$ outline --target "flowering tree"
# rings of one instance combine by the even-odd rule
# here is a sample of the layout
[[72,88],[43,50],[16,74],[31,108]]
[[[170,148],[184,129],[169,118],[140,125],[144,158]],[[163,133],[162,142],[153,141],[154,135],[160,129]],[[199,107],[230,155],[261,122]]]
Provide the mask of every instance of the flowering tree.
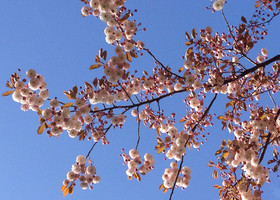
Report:
[[[216,125],[213,120],[217,114],[223,129],[231,135],[229,140],[223,140],[215,153],[217,160],[209,162],[208,166],[213,168],[213,178],[222,178],[222,185],[214,185],[219,191],[219,199],[261,199],[262,187],[273,173],[277,172],[280,162],[278,150],[279,142],[280,122],[279,118],[280,110],[273,97],[279,90],[279,78],[280,68],[279,63],[280,55],[268,56],[268,49],[262,48],[256,56],[251,56],[254,46],[266,36],[269,23],[280,14],[280,2],[276,0],[260,0],[255,2],[255,12],[250,18],[241,16],[239,25],[234,26],[229,23],[222,9],[228,5],[222,0],[216,0],[207,9],[211,12],[221,12],[225,25],[225,32],[215,34],[210,26],[198,31],[194,29],[186,34],[186,51],[181,67],[175,69],[163,64],[137,36],[138,31],[146,30],[132,18],[137,9],[133,11],[125,7],[126,0],[81,0],[84,5],[81,10],[83,17],[96,17],[107,25],[104,31],[106,42],[114,48],[114,54],[109,57],[106,50],[101,49],[89,69],[103,68],[105,75],[90,82],[86,81],[84,87],[75,86],[64,93],[70,101],[64,103],[57,98],[50,98],[44,77],[31,69],[26,72],[26,78],[19,72],[12,74],[6,85],[10,90],[2,94],[3,97],[12,94],[13,100],[20,103],[23,111],[33,110],[38,114],[41,124],[37,129],[38,134],[46,133],[51,137],[57,137],[65,131],[72,138],[92,140],[93,144],[86,155],[78,155],[61,188],[63,195],[71,194],[78,183],[82,189],[91,188],[101,180],[90,158],[93,149],[97,143],[108,144],[107,133],[113,129],[122,128],[125,124],[126,118],[133,116],[138,129],[135,148],[122,152],[123,164],[127,165],[126,175],[130,179],[134,178],[141,182],[141,177],[154,170],[155,162],[151,152],[139,152],[141,125],[154,129],[156,141],[155,149],[158,154],[164,154],[171,166],[163,172],[160,188],[164,192],[169,192],[170,200],[176,188],[187,188],[191,180],[191,169],[183,164],[189,149],[198,149],[207,137],[207,127]],[[168,115],[163,109],[162,100],[179,94],[184,95],[184,117],[178,118],[175,113]],[[154,58],[155,66],[151,72],[143,71],[143,75],[133,71],[133,60],[140,59],[144,53]],[[211,109],[221,95],[226,97],[224,113],[216,113]],[[264,96],[269,96],[274,106],[269,108],[262,100]],[[183,128],[178,128],[181,122]]]

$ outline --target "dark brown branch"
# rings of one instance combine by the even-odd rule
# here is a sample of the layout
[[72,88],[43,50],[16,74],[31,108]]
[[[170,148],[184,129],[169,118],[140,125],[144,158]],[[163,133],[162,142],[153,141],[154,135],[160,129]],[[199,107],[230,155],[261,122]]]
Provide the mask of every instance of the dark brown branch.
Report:
[[253,67],[246,70],[240,74],[235,78],[233,78],[225,80],[224,84],[226,84],[232,82],[241,78],[250,73],[254,72],[259,69],[259,68],[264,67],[278,60],[280,60],[280,54],[277,55],[273,57],[274,58],[269,59],[264,62],[257,64]]
[[95,146],[98,142],[95,142],[92,146],[87,155],[86,158],[88,158],[91,152]]
[[102,109],[95,111],[92,110],[91,113],[96,113],[109,110],[118,109],[122,109],[120,108],[126,109],[130,109],[134,107],[138,107],[143,105],[145,104],[149,104],[153,102],[156,102],[166,97],[171,96],[174,94],[185,92],[188,92],[184,89],[176,91],[173,91],[175,92],[165,94],[156,98],[153,98],[146,101],[144,101],[130,105],[122,105],[118,106],[108,107],[106,109]]
[[[86,158],[88,158],[91,152],[95,146],[98,142],[95,142],[92,146],[87,155]],[[107,127],[105,132],[104,133],[105,136],[106,134],[112,126],[114,124],[109,124],[111,125]]]
[[140,141],[140,122],[139,111],[139,107],[137,107],[137,113],[138,127],[137,126],[138,137],[136,147],[135,149],[137,149]]

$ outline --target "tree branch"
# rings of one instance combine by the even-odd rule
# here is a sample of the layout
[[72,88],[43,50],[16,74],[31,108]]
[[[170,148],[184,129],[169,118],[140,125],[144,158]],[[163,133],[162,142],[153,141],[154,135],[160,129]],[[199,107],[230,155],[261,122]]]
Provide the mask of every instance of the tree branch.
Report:
[[137,107],[137,113],[138,127],[137,126],[138,137],[136,147],[135,149],[137,149],[140,141],[140,122],[139,111],[139,107]]
[[273,57],[274,58],[269,59],[264,62],[257,64],[253,67],[246,70],[240,74],[235,78],[233,78],[225,80],[224,84],[226,84],[232,82],[241,78],[248,74],[253,72],[257,70],[262,67],[264,67],[278,60],[280,60],[280,54],[277,55]]

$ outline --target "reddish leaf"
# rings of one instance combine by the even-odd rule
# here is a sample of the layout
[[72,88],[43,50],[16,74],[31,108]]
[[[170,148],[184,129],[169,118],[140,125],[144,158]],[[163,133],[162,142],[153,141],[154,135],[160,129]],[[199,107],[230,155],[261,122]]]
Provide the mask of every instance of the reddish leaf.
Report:
[[186,37],[189,41],[191,39],[190,34],[189,36],[188,32],[185,32]]
[[215,187],[217,189],[221,189],[223,187],[218,185],[213,185],[213,187]]
[[164,184],[162,184],[159,186],[159,190],[163,189],[164,188]]
[[241,20],[242,22],[247,23],[247,21],[245,17],[243,16],[242,15]]
[[67,196],[69,193],[69,188],[65,188],[67,189],[63,190],[63,197]]
[[194,27],[191,33],[192,38],[195,39],[196,37],[196,29]]
[[73,103],[69,103],[71,102],[64,104],[63,107],[66,108],[70,107],[74,104]]
[[130,63],[132,60],[130,52],[126,52],[126,58]]
[[164,146],[160,147],[159,147],[157,151],[157,154],[161,153],[165,148]]
[[41,124],[37,130],[37,132],[40,136],[42,134],[45,128],[45,124]]
[[96,55],[95,60],[96,63],[100,64],[100,59],[98,55]]
[[102,66],[99,62],[98,64],[91,65],[89,68],[89,70],[97,69],[98,68]]
[[12,90],[8,91],[2,94],[2,96],[7,96],[13,93],[14,91],[15,90]]
[[67,185],[62,185],[61,190],[62,191],[64,191],[67,187]]
[[218,177],[218,173],[215,169],[212,174],[212,177],[215,179],[219,178]]

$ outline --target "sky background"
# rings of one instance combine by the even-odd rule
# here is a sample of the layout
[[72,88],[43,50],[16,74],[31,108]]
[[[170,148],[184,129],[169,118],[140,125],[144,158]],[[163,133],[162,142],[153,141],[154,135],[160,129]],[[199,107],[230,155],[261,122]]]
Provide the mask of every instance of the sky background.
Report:
[[[51,97],[57,97],[63,101],[67,101],[62,92],[70,89],[75,85],[83,85],[84,81],[90,81],[102,75],[102,69],[88,70],[100,48],[107,49],[112,56],[113,48],[105,42],[104,28],[105,24],[93,16],[82,18],[80,12],[82,5],[79,1],[59,1],[55,0],[43,1],[24,0],[8,1],[0,0],[0,69],[0,90],[1,94],[7,91],[5,84],[11,74],[20,68],[23,74],[30,68],[34,69],[45,77]],[[19,104],[15,102],[9,97],[1,97],[0,156],[0,197],[4,200],[26,199],[49,200],[63,199],[60,188],[77,155],[86,154],[92,145],[92,141],[80,141],[68,137],[67,133],[62,134],[59,139],[48,137],[45,133],[40,136],[36,133],[39,123],[37,114],[31,111],[21,112]],[[79,186],[74,187],[74,194],[64,198],[69,200],[82,199],[126,200],[155,199],[169,199],[169,193],[163,194],[158,188],[162,183],[161,177],[165,168],[169,166],[170,161],[163,161],[163,154],[157,155],[154,149],[156,141],[154,135],[156,131],[147,129],[142,125],[139,151],[142,156],[147,152],[152,153],[156,161],[155,168],[152,172],[142,178],[141,183],[134,180],[128,181],[125,172],[128,166],[122,165],[121,149],[129,150],[135,147],[137,139],[137,127],[134,118],[128,120],[123,129],[111,130],[108,134],[110,145],[104,146],[100,144],[96,145],[91,155],[101,180],[99,184],[95,185],[93,190],[81,190]],[[214,32],[227,30],[220,12],[213,14],[204,8],[211,2],[203,0],[177,1],[163,0],[144,0],[138,1],[128,0],[126,6],[130,9],[139,9],[134,18],[148,31],[138,33],[135,39],[141,39],[161,62],[176,69],[183,65],[181,57],[186,51],[184,31],[191,31],[193,27],[198,30],[207,26],[211,26]],[[206,145],[202,146],[200,152],[193,150],[187,152],[184,164],[192,168],[192,178],[189,186],[186,190],[176,189],[173,200],[193,200],[218,199],[218,191],[212,185],[221,183],[220,179],[216,180],[212,179],[212,169],[206,166],[209,160],[216,161],[214,154],[223,137],[229,137],[221,129],[220,124],[208,130],[211,134]],[[226,5],[224,11],[231,24],[238,24],[241,16],[249,16],[253,11],[251,1],[235,0]],[[279,53],[279,17],[269,26],[269,35],[256,49],[251,55],[255,58],[262,47],[268,48],[270,58]],[[179,96],[163,102],[162,106],[167,113],[176,112],[180,118],[185,114],[181,112],[184,105]],[[273,183],[265,185],[263,199],[280,199],[280,180],[272,176]],[[151,57],[144,55],[133,63],[131,68],[140,71],[144,69],[148,71],[155,65]],[[218,114],[224,111],[223,107],[215,105],[213,109]],[[271,105],[271,101],[264,104]],[[175,99],[178,103],[174,104]]]

